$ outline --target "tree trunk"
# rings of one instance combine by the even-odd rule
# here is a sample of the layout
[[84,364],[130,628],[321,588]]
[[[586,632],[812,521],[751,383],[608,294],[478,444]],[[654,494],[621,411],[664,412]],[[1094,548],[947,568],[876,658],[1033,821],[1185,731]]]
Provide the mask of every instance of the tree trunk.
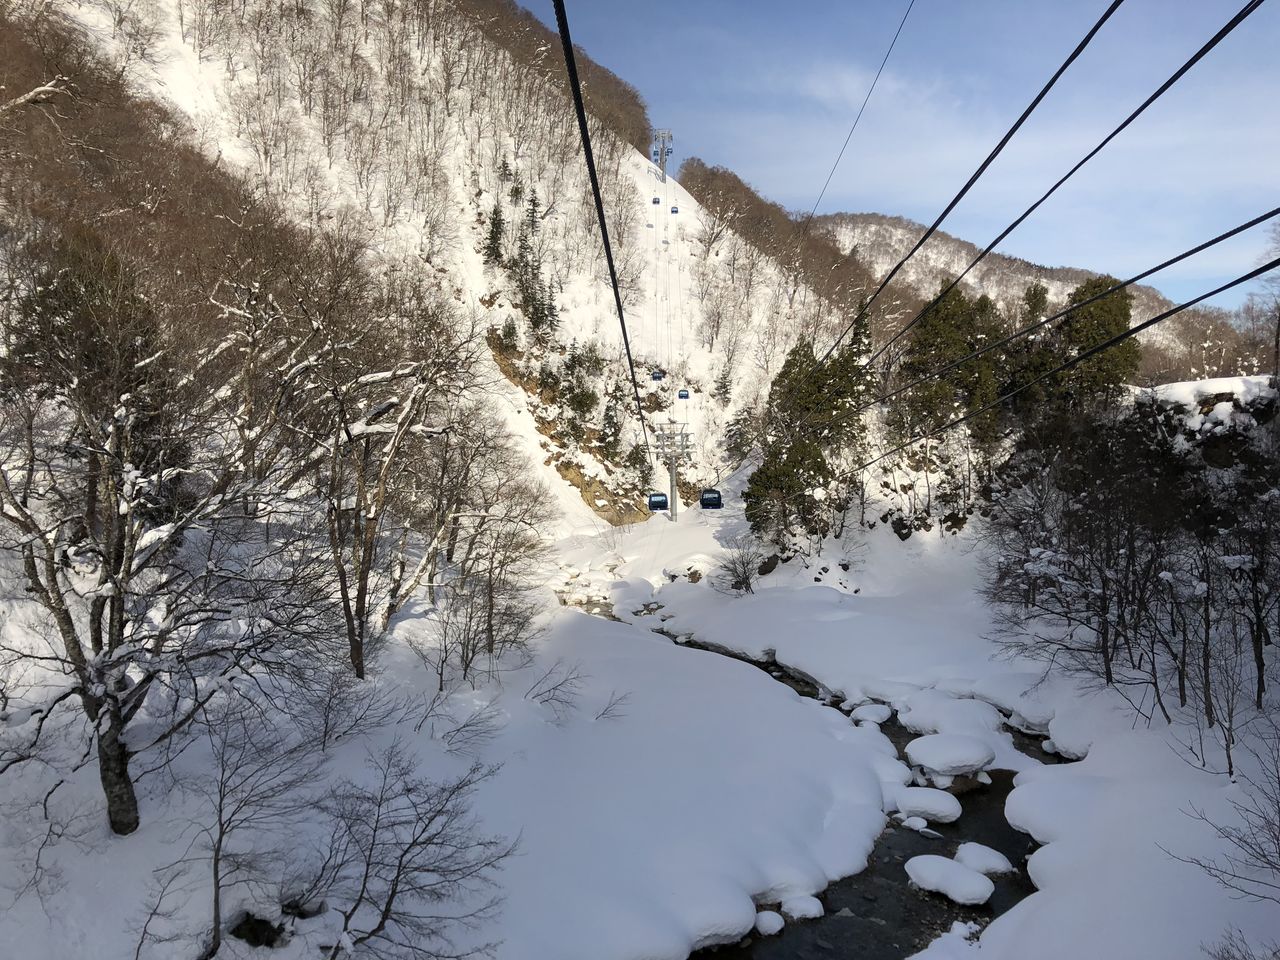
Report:
[[1099,604],[1099,628],[1098,632],[1105,684],[1110,687],[1114,681],[1112,662],[1112,645],[1110,616],[1111,608],[1111,601],[1108,590],[1108,582],[1104,571],[1102,579],[1102,588]]
[[1201,671],[1201,681],[1203,686],[1204,708],[1207,725],[1212,728],[1216,721],[1212,697],[1211,680],[1211,648],[1212,624],[1211,589],[1206,591],[1202,606]]
[[1265,585],[1259,582],[1260,579],[1255,569],[1251,579],[1251,597],[1253,609],[1253,616],[1250,622],[1251,641],[1254,658],[1256,684],[1255,689],[1255,705],[1258,710],[1262,710],[1266,684],[1265,685],[1266,664],[1264,654],[1264,642],[1266,631],[1266,619],[1264,607],[1264,595]]
[[1277,302],[1275,308],[1275,320],[1273,350],[1273,370],[1270,387],[1274,390],[1280,382],[1280,302]]
[[97,741],[100,776],[107,805],[108,818],[112,831],[118,835],[128,835],[138,828],[139,822],[137,798],[128,770],[129,754],[126,746],[120,738],[122,723],[118,705],[112,703],[106,707],[105,724],[101,722]]

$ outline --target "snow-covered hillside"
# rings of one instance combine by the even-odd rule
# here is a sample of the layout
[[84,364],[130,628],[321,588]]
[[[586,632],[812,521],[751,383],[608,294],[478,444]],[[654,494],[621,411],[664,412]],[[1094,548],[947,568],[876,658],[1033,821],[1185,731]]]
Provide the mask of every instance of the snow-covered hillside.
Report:
[[[829,232],[844,251],[857,255],[878,276],[883,276],[911,249],[926,227],[902,217],[871,213],[838,213],[817,217],[814,221]],[[1006,310],[1016,305],[1031,282],[1039,282],[1047,288],[1050,302],[1064,303],[1075,286],[1095,275],[1079,268],[1043,266],[994,252],[972,270],[963,283],[971,292],[988,295]],[[966,269],[982,248],[939,230],[919,253],[908,262],[899,276],[922,297],[931,297],[943,282],[948,282]],[[1136,285],[1130,290],[1133,294],[1133,322],[1138,323],[1172,306],[1169,300],[1150,286]]]
[[[427,275],[493,332],[513,320],[517,338],[507,373],[524,386],[506,391],[514,432],[536,440],[542,458],[579,487],[583,502],[610,519],[635,519],[643,486],[636,475],[582,438],[564,435],[561,397],[539,389],[539,370],[560,365],[568,348],[598,347],[607,364],[590,382],[597,398],[584,423],[601,428],[608,396],[626,388],[622,344],[571,108],[560,88],[492,43],[462,12],[442,2],[429,32],[411,36],[392,6],[349,25],[324,12],[311,19],[266,16],[273,4],[249,2],[262,16],[225,17],[202,33],[178,0],[155,0],[146,11],[151,45],[146,58],[129,64],[135,85],[187,117],[197,142],[284,203],[299,223],[320,226],[351,220],[381,253],[383,268]],[[793,292],[780,270],[730,230],[709,231],[699,206],[670,176],[663,182],[649,159],[597,124],[595,143],[605,191],[609,228],[624,288],[629,330],[649,414],[689,424],[695,455],[684,471],[690,486],[713,482],[728,468],[719,452],[725,424],[736,408],[761,396],[814,306]],[[484,247],[495,205],[505,211],[504,254],[514,259],[526,219],[532,257],[558,310],[559,324],[549,339],[535,345],[510,272],[484,261]],[[68,10],[118,59],[130,53],[132,42],[105,2],[89,2]],[[623,452],[641,440],[631,401],[617,404]],[[659,383],[648,377],[659,368],[669,375]],[[538,208],[529,219],[529,200],[536,191]]]
[[[222,17],[215,26],[195,22],[177,0],[155,0],[148,6],[149,56],[129,64],[136,85],[186,116],[200,144],[283,202],[300,223],[319,227],[343,220],[357,224],[383,258],[382,268],[427,275],[471,313],[482,329],[513,332],[499,366],[513,385],[506,393],[511,426],[550,467],[547,478],[611,523],[640,518],[647,471],[626,456],[641,440],[575,126],[564,91],[547,77],[555,63],[535,69],[517,62],[460,9],[442,2],[427,34],[412,36],[393,6],[348,25],[327,12],[310,19],[261,16]],[[689,490],[715,482],[731,467],[722,454],[724,429],[736,410],[761,398],[800,333],[825,341],[844,325],[770,259],[705,210],[669,175],[664,181],[649,158],[597,123],[595,134],[611,236],[624,289],[628,325],[649,416],[686,423],[694,441],[693,459],[681,469]],[[897,217],[837,214],[818,221],[879,277],[893,265],[923,228]],[[991,256],[971,276],[969,285],[1009,307],[1033,279],[1047,284],[1051,302],[1061,302],[1088,273]],[[924,299],[967,264],[976,247],[941,233],[907,267],[900,281],[913,296]],[[532,331],[513,267],[526,231],[528,258],[559,318],[553,333]],[[105,0],[80,4],[71,11],[118,58],[133,52],[133,43]],[[589,395],[570,416],[562,372],[570,351],[597,350],[605,365],[584,375]],[[486,242],[495,212],[505,219],[500,245],[508,268],[485,261]],[[1136,288],[1135,322],[1169,305],[1155,289]]]

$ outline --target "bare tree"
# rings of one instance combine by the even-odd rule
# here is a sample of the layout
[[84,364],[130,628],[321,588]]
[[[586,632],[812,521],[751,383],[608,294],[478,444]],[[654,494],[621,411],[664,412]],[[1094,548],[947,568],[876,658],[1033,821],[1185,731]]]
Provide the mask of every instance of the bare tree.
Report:
[[191,840],[183,856],[158,870],[159,885],[148,920],[141,934],[139,948],[157,939],[170,943],[174,934],[159,939],[151,925],[179,891],[189,889],[192,875],[206,870],[210,898],[208,931],[198,958],[210,960],[218,954],[229,922],[228,902],[262,902],[276,898],[287,833],[297,828],[297,819],[309,808],[324,759],[314,742],[296,731],[276,726],[271,717],[242,700],[233,700],[221,707],[207,709],[201,721],[211,763],[210,772],[180,783],[180,788],[204,808],[190,824]]
[[719,569],[725,588],[733,592],[749,594],[754,593],[753,587],[759,576],[759,569],[764,559],[764,555],[755,538],[748,534],[742,534],[733,538],[727,545],[719,565]]
[[1233,894],[1255,900],[1280,904],[1280,721],[1272,715],[1260,719],[1255,736],[1245,749],[1251,763],[1241,765],[1240,780],[1243,795],[1230,801],[1234,816],[1228,819],[1218,819],[1198,809],[1192,809],[1192,816],[1211,826],[1225,853],[1212,858],[1174,856],[1180,861],[1196,865]]
[[1280,944],[1273,942],[1261,947],[1255,947],[1240,930],[1233,930],[1214,944],[1205,947],[1205,953],[1212,960],[1280,960]]
[[[175,366],[184,346],[163,329],[126,265],[110,250],[82,237],[53,250],[58,269],[39,271],[6,323],[5,400],[0,407],[0,526],[21,563],[24,590],[43,608],[50,634],[43,654],[6,642],[3,658],[20,663],[42,654],[67,681],[59,689],[29,690],[46,712],[79,703],[85,734],[95,751],[112,830],[129,834],[139,822],[129,765],[130,757],[183,731],[217,689],[252,666],[268,674],[289,662],[284,647],[323,642],[314,629],[328,606],[309,536],[282,523],[278,539],[263,536],[270,519],[243,507],[265,498],[269,481],[243,473],[226,402],[232,394],[209,382],[222,374],[211,350],[181,376]],[[140,714],[148,717],[148,730],[129,742],[125,730]],[[23,759],[37,756],[38,744],[30,741]]]
[[387,960],[431,960],[489,955],[494,944],[459,945],[455,937],[491,916],[500,902],[491,892],[496,873],[515,845],[480,832],[468,806],[476,787],[494,774],[495,769],[476,764],[460,777],[437,784],[421,778],[403,746],[395,745],[369,760],[369,785],[344,780],[319,806],[329,823],[327,844],[316,853],[315,862],[293,887],[299,901],[328,900],[341,915],[341,934],[325,955],[334,960],[352,951]]
[[49,103],[58,96],[70,96],[72,92],[71,79],[65,76],[58,75],[34,88],[26,93],[0,103],[0,123],[4,120],[7,115],[16,111],[25,106]]

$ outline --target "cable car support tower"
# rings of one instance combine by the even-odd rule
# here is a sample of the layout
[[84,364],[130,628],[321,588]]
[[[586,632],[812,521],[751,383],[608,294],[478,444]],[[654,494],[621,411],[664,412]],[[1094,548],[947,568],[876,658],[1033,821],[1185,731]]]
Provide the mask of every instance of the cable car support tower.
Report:
[[680,502],[677,485],[678,473],[678,464],[692,458],[691,435],[686,431],[687,424],[673,421],[653,425],[658,459],[666,463],[669,474],[669,506],[671,521],[676,521]]
[[671,145],[674,139],[671,130],[667,129],[654,130],[654,146],[651,154],[653,161],[659,168],[659,183],[666,183],[666,165],[667,159],[672,153]]

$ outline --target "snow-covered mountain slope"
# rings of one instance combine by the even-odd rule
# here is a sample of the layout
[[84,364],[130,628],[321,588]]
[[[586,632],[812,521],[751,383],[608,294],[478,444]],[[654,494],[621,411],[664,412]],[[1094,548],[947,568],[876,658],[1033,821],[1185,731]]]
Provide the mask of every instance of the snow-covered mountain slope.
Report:
[[[911,248],[927,228],[906,218],[875,213],[837,213],[816,217],[814,222],[827,231],[845,252],[857,255],[878,276],[884,276]],[[1018,302],[1029,284],[1037,281],[1047,287],[1050,303],[1063,303],[1075,287],[1096,274],[1073,267],[1048,267],[999,253],[991,253],[962,281],[971,293],[986,294],[1007,310]],[[938,230],[920,252],[905,265],[901,273],[902,281],[926,299],[936,293],[940,284],[958,276],[982,250],[978,245]],[[1163,294],[1148,285],[1134,285],[1133,320],[1137,323],[1173,306]]]
[[[139,59],[126,20],[112,19],[110,2],[87,2],[67,10],[105,50],[126,58],[138,89],[177,110],[208,155],[220,157],[309,227],[356,229],[380,252],[381,268],[430,276],[444,293],[465,305],[481,330],[515,332],[500,369],[523,389],[505,392],[512,429],[538,445],[553,485],[572,481],[585,504],[612,521],[637,518],[645,485],[643,457],[626,466],[623,456],[642,440],[626,376],[622,344],[572,112],[561,87],[491,42],[464,11],[442,2],[428,20],[412,19],[396,4],[364,9],[359,18],[325,6],[300,17],[289,7],[253,0],[204,24],[177,0],[156,0],[146,9],[147,55]],[[664,182],[649,159],[597,123],[594,138],[633,349],[650,418],[685,422],[693,438],[693,458],[681,474],[691,489],[715,481],[727,468],[719,453],[724,426],[736,408],[761,396],[815,306],[793,292],[778,267],[730,230],[709,232],[697,203],[669,176]],[[564,390],[546,383],[560,378],[568,355],[593,346],[606,362],[585,384],[594,395],[571,416]],[[531,329],[516,260],[534,264],[536,281],[558,310],[559,324],[551,335]],[[495,209],[507,223],[499,240],[506,268],[485,260],[486,246]],[[615,449],[604,450],[600,433],[616,432]],[[655,369],[669,374],[660,383],[649,378]]]
[[[548,468],[546,478],[610,523],[638,520],[655,465],[643,445],[573,116],[551,55],[531,66],[498,45],[463,6],[442,1],[429,19],[416,19],[394,3],[352,15],[343,7],[320,7],[303,17],[289,7],[253,0],[206,23],[176,0],[154,0],[141,15],[114,17],[108,0],[92,0],[68,9],[104,49],[128,59],[137,87],[183,114],[207,154],[219,156],[310,227],[356,229],[379,253],[382,268],[432,277],[442,292],[465,305],[478,329],[489,331],[499,371],[516,389],[501,391],[512,429]],[[758,249],[712,215],[631,145],[597,122],[594,137],[634,354],[650,420],[684,422],[692,438],[692,459],[681,468],[686,491],[717,482],[730,467],[721,451],[725,427],[736,410],[761,398],[800,333],[825,343],[845,322]],[[909,247],[922,227],[880,215],[834,215],[819,222],[879,276]],[[975,272],[972,286],[1008,307],[1038,278],[1059,303],[1088,273],[992,256]],[[911,295],[923,299],[966,264],[976,248],[943,233],[907,266],[902,281]],[[554,331],[534,329],[529,290],[538,290],[559,318]],[[1168,304],[1156,291],[1141,287],[1133,316],[1138,321]],[[128,28],[145,18],[146,57]],[[495,257],[489,247],[494,215],[503,218]],[[604,362],[572,371],[581,351]]]

